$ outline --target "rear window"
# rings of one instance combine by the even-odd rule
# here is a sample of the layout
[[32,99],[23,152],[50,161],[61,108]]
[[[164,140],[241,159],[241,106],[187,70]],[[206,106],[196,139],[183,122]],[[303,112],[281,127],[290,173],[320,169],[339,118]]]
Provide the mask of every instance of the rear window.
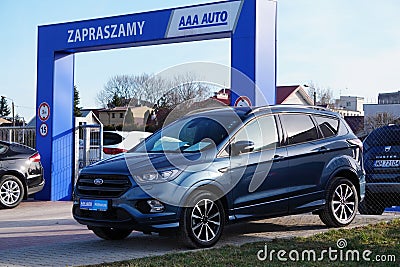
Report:
[[365,141],[366,144],[370,146],[393,146],[400,145],[400,126],[388,126],[390,127],[386,127],[380,128],[375,130],[369,134]]
[[107,146],[108,145],[114,145],[118,144],[122,142],[124,138],[120,135],[116,133],[106,132],[104,132],[103,135],[103,145]]
[[339,127],[339,120],[334,118],[318,116],[315,116],[315,119],[322,133],[325,138],[335,136],[337,135]]
[[287,133],[289,144],[294,144],[306,142],[318,139],[318,133],[316,128],[310,116],[305,114],[285,114],[280,116],[285,129]]

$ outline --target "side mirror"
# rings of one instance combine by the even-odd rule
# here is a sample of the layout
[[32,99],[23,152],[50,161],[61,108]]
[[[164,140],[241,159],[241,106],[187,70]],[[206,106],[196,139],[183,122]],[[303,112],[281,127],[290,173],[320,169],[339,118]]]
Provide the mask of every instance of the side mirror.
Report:
[[231,144],[231,154],[234,155],[238,155],[242,153],[246,153],[250,152],[254,150],[254,141],[244,140],[242,141],[238,141],[234,143]]

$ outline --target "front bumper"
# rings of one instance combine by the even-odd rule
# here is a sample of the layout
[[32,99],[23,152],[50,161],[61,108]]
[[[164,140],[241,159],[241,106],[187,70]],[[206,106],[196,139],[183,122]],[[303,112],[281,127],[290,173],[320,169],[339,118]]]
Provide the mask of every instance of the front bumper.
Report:
[[[140,187],[135,187],[130,189],[123,195],[117,198],[105,198],[86,196],[74,196],[73,211],[73,217],[80,223],[89,227],[93,226],[102,227],[124,228],[133,229],[138,231],[151,232],[160,232],[166,229],[179,228],[179,208],[170,205],[164,204],[165,208],[164,212],[154,213],[145,212],[140,207],[139,203],[143,203],[152,198],[140,189]],[[81,209],[79,204],[81,199],[97,199],[106,200],[109,202],[107,211],[93,211]],[[130,196],[135,196],[135,198],[131,198]]]

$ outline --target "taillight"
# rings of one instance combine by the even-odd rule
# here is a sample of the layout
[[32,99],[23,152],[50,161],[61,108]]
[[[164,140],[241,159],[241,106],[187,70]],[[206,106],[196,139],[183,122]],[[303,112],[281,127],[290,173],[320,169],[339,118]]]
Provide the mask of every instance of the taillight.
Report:
[[357,138],[353,139],[346,140],[352,145],[355,145],[359,147],[362,152],[363,150],[363,144],[361,140]]
[[359,147],[357,148],[359,149],[354,149],[353,152],[354,153],[353,156],[356,161],[359,162],[360,165],[363,166],[362,158],[363,150],[363,145],[362,141],[357,138],[353,138],[355,139],[350,139],[346,141],[351,145]]
[[35,154],[30,157],[29,158],[30,161],[33,162],[40,162],[41,158],[40,154],[37,152]]
[[114,155],[127,152],[127,150],[126,149],[118,148],[103,148],[103,152],[106,154],[110,155]]

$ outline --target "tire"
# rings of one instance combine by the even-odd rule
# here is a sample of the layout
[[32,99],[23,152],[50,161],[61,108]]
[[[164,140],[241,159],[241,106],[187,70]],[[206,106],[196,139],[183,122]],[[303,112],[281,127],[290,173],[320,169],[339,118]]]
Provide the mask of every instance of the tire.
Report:
[[353,220],[357,212],[358,202],[358,194],[356,189],[353,183],[349,179],[345,178],[336,178],[328,187],[326,195],[326,203],[323,209],[320,213],[319,216],[322,222],[329,227],[342,227],[350,224]]
[[192,195],[190,198],[188,207],[183,207],[180,223],[180,228],[178,234],[181,242],[186,246],[190,248],[202,248],[211,247],[217,243],[221,236],[225,223],[225,212],[221,201],[216,199],[215,195],[207,191],[201,191]]
[[367,215],[382,215],[384,211],[385,207],[379,203],[382,203],[379,200],[369,196],[366,196],[362,202],[360,202],[358,211],[359,209],[360,214]]
[[19,205],[23,198],[24,197],[25,189],[20,179],[12,175],[4,175],[0,180],[0,207],[3,208],[9,209],[14,208]]
[[101,238],[107,240],[120,240],[124,239],[130,235],[133,230],[131,229],[112,228],[110,227],[90,227],[89,229],[93,231],[95,235],[96,235]]

